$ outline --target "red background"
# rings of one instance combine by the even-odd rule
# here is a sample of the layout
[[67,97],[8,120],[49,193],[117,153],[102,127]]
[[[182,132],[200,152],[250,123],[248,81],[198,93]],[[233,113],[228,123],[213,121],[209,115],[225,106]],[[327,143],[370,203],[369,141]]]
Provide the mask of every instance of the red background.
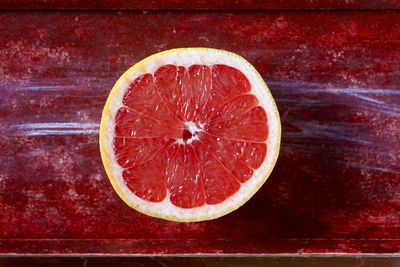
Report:
[[[399,253],[400,241],[400,15],[398,11],[282,11],[204,11],[56,11],[0,12],[0,253],[137,253],[141,254],[210,253]],[[238,210],[217,220],[190,224],[169,222],[140,214],[126,206],[113,190],[101,163],[98,142],[98,131],[102,108],[113,84],[126,69],[145,57],[165,49],[190,46],[214,47],[233,51],[248,59],[263,76],[276,100],[283,124],[282,146],[277,165],[268,181],[252,199]],[[88,8],[88,2],[39,2],[1,1],[2,8]],[[273,8],[260,1],[247,1],[230,9],[252,7],[286,9],[292,2],[279,1]],[[170,7],[165,0],[149,7],[138,1],[127,9]],[[349,1],[353,8],[365,9],[375,2]],[[345,4],[316,1],[326,8],[343,8]],[[382,8],[398,8],[396,1],[386,1]],[[92,8],[108,8],[108,2],[99,2]],[[311,1],[300,1],[301,8],[311,8]],[[203,7],[205,2],[193,1],[193,9]],[[126,8],[116,0],[115,9]]]
[[154,0],[150,1],[136,0],[96,0],[98,1],[85,0],[0,0],[0,8],[5,9],[25,10],[30,9],[59,10],[74,10],[78,9],[93,10],[97,10],[101,9],[108,10],[141,10],[145,9],[150,10],[261,10],[299,10],[303,9],[312,10],[319,9],[323,10],[327,9],[334,10],[377,10],[400,9],[400,0],[277,0],[273,1],[257,0],[216,0]]

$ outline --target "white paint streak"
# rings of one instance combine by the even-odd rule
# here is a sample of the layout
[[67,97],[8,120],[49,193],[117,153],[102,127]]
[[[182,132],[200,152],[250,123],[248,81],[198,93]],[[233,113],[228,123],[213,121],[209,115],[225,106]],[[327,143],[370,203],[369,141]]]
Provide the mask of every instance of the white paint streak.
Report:
[[361,94],[365,93],[372,94],[385,94],[400,95],[400,89],[388,89],[382,88],[378,89],[370,88],[357,88],[331,87],[331,85],[324,83],[317,83],[301,81],[285,82],[281,82],[267,81],[268,85],[279,90],[279,89],[290,90],[291,94],[294,90],[294,92],[299,94],[308,93],[354,93]]
[[68,85],[62,86],[50,86],[43,85],[39,86],[21,86],[13,88],[16,90],[29,91],[58,91],[68,89],[72,89],[77,87],[75,86],[66,86]]
[[83,134],[94,134],[99,132],[99,123],[86,123],[70,122],[64,123],[58,122],[52,123],[25,123],[13,125],[9,128],[13,130],[12,135],[40,136],[41,135],[60,135]]
[[[301,81],[295,81],[291,82],[267,82],[272,88],[273,93],[277,94],[276,98],[278,103],[293,103],[295,107],[297,100],[303,110],[305,106],[310,107],[315,107],[325,105],[342,104],[365,109],[375,112],[391,116],[396,118],[400,117],[400,89],[388,89],[382,88],[378,89],[368,88],[346,88],[334,87],[330,84],[320,83],[312,83]],[[298,99],[297,95],[301,96],[300,102]]]
[[364,166],[359,166],[357,167],[373,170],[383,172],[396,174],[400,174],[400,171],[397,171],[392,169],[377,167],[378,166],[362,165]]

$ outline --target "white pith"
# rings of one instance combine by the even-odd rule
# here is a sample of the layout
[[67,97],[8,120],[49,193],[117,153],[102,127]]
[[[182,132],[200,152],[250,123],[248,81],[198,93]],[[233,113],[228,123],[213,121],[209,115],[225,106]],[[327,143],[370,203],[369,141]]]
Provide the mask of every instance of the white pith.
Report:
[[195,140],[199,140],[198,136],[198,132],[199,133],[202,131],[204,124],[197,124],[191,121],[187,121],[183,124],[185,124],[185,129],[187,129],[192,135],[192,137],[185,141],[181,138],[176,141],[176,143],[181,144],[190,144]]
[[[219,217],[236,209],[246,202],[261,186],[268,177],[276,161],[279,151],[280,137],[281,133],[279,115],[274,101],[266,85],[261,77],[251,64],[238,55],[226,51],[203,48],[188,48],[165,51],[147,58],[130,69],[122,76],[110,94],[103,115],[100,135],[103,162],[108,164],[106,170],[114,187],[122,199],[130,206],[145,214],[175,221],[200,221]],[[263,107],[267,114],[269,133],[267,141],[267,155],[261,166],[255,170],[253,175],[249,180],[242,184],[239,190],[233,195],[221,203],[213,205],[204,205],[198,208],[186,209],[175,206],[169,201],[169,195],[161,202],[149,202],[138,197],[128,189],[122,176],[122,167],[117,163],[114,153],[113,146],[115,119],[118,110],[122,105],[122,98],[130,83],[140,76],[147,73],[153,74],[159,67],[168,64],[187,67],[196,64],[201,64],[211,66],[215,64],[224,64],[240,70],[248,79],[252,88],[251,92],[259,99],[259,105]],[[202,127],[188,122],[186,126],[192,135]]]

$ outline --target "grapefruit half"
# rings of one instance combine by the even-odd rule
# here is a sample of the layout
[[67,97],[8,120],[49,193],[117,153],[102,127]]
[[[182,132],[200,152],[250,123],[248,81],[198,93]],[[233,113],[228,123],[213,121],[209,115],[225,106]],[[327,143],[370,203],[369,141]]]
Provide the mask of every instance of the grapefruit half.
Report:
[[233,211],[245,203],[263,184],[269,176],[276,162],[280,146],[281,129],[278,111],[270,91],[262,78],[253,66],[239,55],[221,50],[206,48],[180,48],[157,53],[137,63],[122,75],[112,89],[103,110],[100,129],[100,147],[103,164],[114,189],[126,204],[144,214],[173,221],[188,222],[208,220],[217,218]]

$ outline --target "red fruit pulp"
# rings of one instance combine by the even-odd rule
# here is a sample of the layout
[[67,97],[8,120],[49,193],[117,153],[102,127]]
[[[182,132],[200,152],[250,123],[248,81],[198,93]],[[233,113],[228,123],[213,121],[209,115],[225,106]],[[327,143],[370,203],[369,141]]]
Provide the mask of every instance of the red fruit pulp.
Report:
[[235,193],[253,174],[255,169],[259,168],[265,158],[267,151],[268,126],[266,112],[258,103],[258,99],[250,93],[251,87],[247,78],[237,69],[224,65],[193,65],[188,68],[171,65],[163,65],[153,74],[146,74],[135,79],[125,93],[122,102],[124,106],[120,108],[116,116],[114,147],[117,162],[124,169],[123,176],[127,186],[132,192],[142,199],[154,202],[163,201],[167,196],[174,205],[184,208],[191,208],[220,203]]

